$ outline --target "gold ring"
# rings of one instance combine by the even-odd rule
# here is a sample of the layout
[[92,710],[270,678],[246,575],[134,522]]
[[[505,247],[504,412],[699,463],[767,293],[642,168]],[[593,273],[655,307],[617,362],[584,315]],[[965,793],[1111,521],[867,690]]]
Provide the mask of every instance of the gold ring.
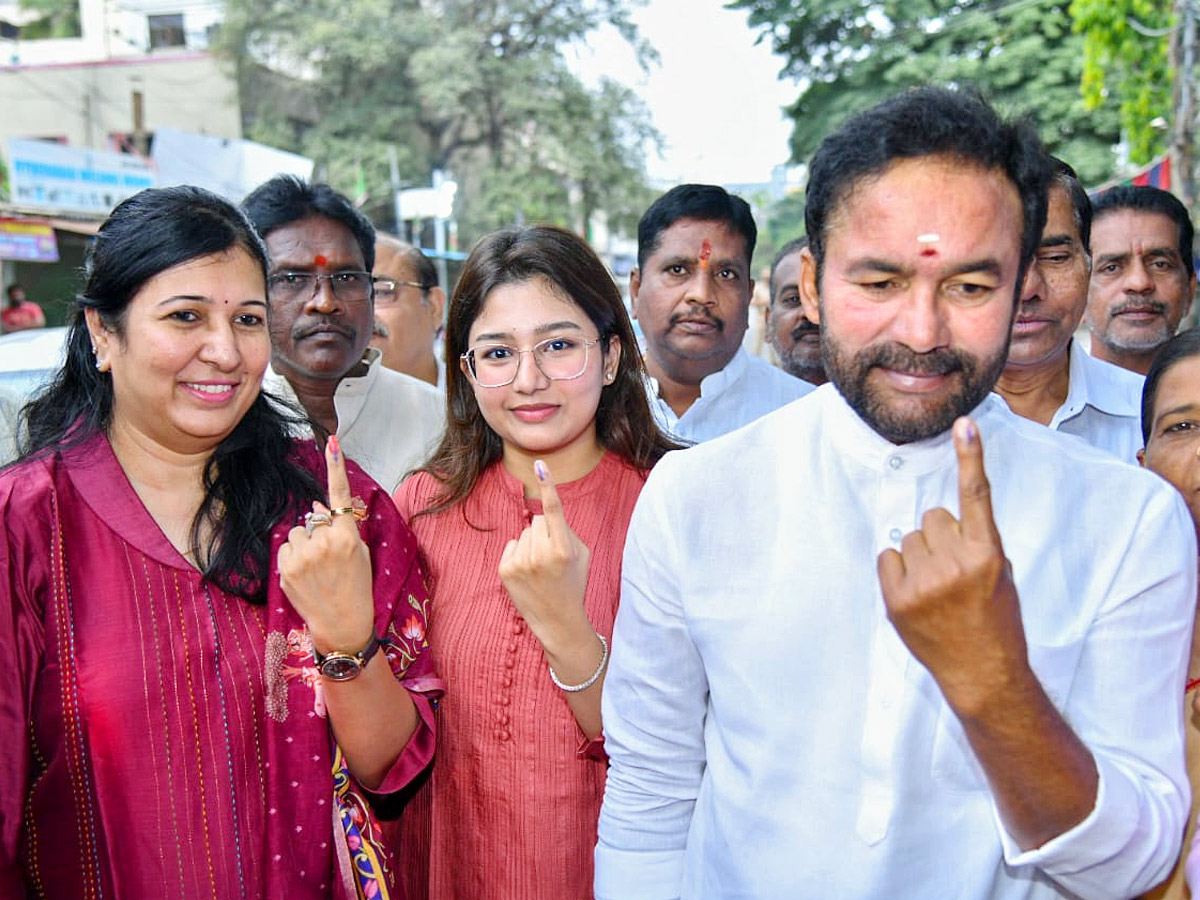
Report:
[[368,515],[368,511],[366,503],[361,497],[354,496],[350,505],[331,510],[331,515],[335,517],[341,515],[352,515],[356,521],[360,522],[366,519]]

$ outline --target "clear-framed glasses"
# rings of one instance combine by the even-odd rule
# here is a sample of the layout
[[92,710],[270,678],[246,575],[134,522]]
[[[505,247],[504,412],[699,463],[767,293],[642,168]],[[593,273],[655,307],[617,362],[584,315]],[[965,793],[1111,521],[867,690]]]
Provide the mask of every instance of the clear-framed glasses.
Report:
[[367,301],[372,295],[372,281],[370,273],[363,271],[342,271],[325,274],[310,272],[282,271],[270,275],[267,280],[268,296],[272,299],[283,302],[306,301],[315,296],[322,280],[328,281],[333,295],[339,301],[349,303]]
[[425,285],[419,282],[408,281],[385,278],[373,278],[376,305],[391,305],[398,302],[401,292],[401,288],[406,286],[415,288],[422,291],[422,298],[432,285]]
[[512,383],[517,376],[522,356],[527,353],[532,354],[534,362],[543,375],[552,380],[570,380],[578,378],[586,371],[590,347],[599,344],[599,340],[588,340],[566,337],[552,337],[539,342],[529,349],[520,349],[500,343],[482,343],[468,349],[462,356],[475,382],[482,387],[501,387]]

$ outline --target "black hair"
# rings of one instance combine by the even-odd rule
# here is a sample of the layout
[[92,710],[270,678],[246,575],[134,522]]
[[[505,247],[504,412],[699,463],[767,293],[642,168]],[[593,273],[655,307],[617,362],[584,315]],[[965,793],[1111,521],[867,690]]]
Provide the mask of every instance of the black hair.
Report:
[[1052,176],[1051,184],[1065,190],[1072,205],[1073,216],[1083,249],[1090,257],[1090,238],[1093,215],[1092,202],[1073,168],[1066,162],[1056,157],[1051,156]]
[[803,250],[808,244],[808,236],[802,236],[787,242],[780,248],[771,262],[768,287],[769,291],[769,305],[774,305],[776,295],[775,276],[778,267],[784,259]]
[[1176,335],[1160,347],[1153,359],[1143,384],[1141,406],[1141,426],[1144,446],[1148,444],[1154,422],[1155,405],[1160,382],[1163,376],[1176,364],[1187,359],[1200,356],[1200,328],[1192,328]]
[[450,300],[446,331],[447,419],[443,440],[423,468],[443,485],[432,506],[417,514],[432,514],[459,504],[470,494],[482,473],[503,456],[503,440],[487,423],[479,409],[471,382],[457,362],[468,348],[470,330],[492,292],[502,286],[541,279],[553,290],[581,308],[597,329],[603,353],[611,336],[618,336],[621,350],[613,381],[603,387],[595,417],[597,441],[638,469],[649,470],[667,451],[679,448],[657,426],[645,392],[645,370],[632,325],[616,284],[588,244],[575,233],[553,226],[511,227],[485,236],[474,248],[465,263]]
[[1019,295],[1023,277],[1041,239],[1046,217],[1047,192],[1051,175],[1049,159],[1032,127],[1027,122],[1005,122],[981,96],[974,92],[927,86],[908,90],[850,118],[821,143],[810,163],[805,212],[806,229],[820,277],[830,219],[862,180],[883,174],[895,161],[942,155],[987,170],[1000,169],[1017,189],[1023,214],[1020,266],[1013,300]]
[[1101,193],[1092,202],[1094,220],[1108,213],[1127,209],[1140,212],[1164,215],[1174,221],[1177,229],[1178,251],[1190,279],[1195,274],[1194,245],[1194,228],[1186,208],[1181,201],[1169,192],[1151,186],[1119,185]]
[[663,232],[681,219],[723,223],[733,232],[742,236],[745,246],[745,257],[748,267],[752,258],[757,238],[757,230],[750,207],[746,201],[718,186],[698,184],[683,184],[673,188],[654,201],[639,220],[637,231],[638,247],[637,255],[639,268],[644,267],[646,261],[657,249]]
[[374,268],[375,248],[375,229],[368,219],[343,195],[325,183],[309,183],[294,175],[277,175],[256,188],[243,199],[242,208],[257,231],[264,238],[273,230],[307,218],[324,217],[342,224],[351,231],[361,251],[366,272]]
[[[235,206],[216,195],[196,187],[180,186],[145,190],[120,203],[101,226],[86,256],[84,290],[77,296],[62,367],[50,384],[23,409],[22,458],[43,456],[64,451],[110,429],[114,408],[114,389],[110,373],[96,370],[84,310],[95,310],[104,327],[124,343],[139,337],[126,331],[127,308],[145,284],[160,273],[199,258],[241,249],[253,259],[262,272],[264,297],[267,266],[265,247],[247,219]],[[213,451],[204,473],[205,496],[191,526],[190,538],[203,568],[204,577],[224,590],[258,603],[264,602],[270,567],[270,532],[277,522],[323,496],[320,483],[291,459],[290,427],[300,419],[261,393],[235,428]],[[212,535],[201,547],[201,535],[207,531]]]

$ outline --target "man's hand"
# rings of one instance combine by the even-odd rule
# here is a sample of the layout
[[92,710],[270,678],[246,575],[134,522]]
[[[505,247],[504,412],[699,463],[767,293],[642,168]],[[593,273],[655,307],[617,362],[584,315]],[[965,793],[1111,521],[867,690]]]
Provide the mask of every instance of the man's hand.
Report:
[[941,507],[924,513],[921,529],[904,536],[900,552],[889,548],[878,556],[877,570],[889,618],[911,652],[934,676],[947,700],[959,715],[975,713],[998,691],[1030,675],[1018,597],[993,516],[990,489],[984,468],[982,442],[976,424],[968,418],[960,418],[954,423],[953,434],[957,453],[960,520]]

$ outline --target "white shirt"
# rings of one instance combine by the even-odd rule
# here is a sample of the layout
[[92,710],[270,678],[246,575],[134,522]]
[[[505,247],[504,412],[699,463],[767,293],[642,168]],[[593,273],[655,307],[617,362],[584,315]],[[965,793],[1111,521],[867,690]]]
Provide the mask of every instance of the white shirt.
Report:
[[606,749],[611,760],[596,849],[596,899],[743,898],[758,900],[1008,900],[1051,897],[1128,898],[1163,879],[1176,858],[1188,807],[1182,733],[1182,693],[1196,594],[1196,545],[1191,518],[1177,493],[1158,477],[1021,419],[993,394],[974,413],[982,435],[997,524],[1015,575],[1032,667],[1053,703],[1095,756],[1100,785],[1095,809],[1082,823],[1036,850],[1022,853],[1002,826],[980,766],[936,684],[888,623],[876,573],[876,555],[919,527],[923,512],[941,505],[957,516],[957,464],[950,435],[899,447],[878,436],[828,386],[726,438],[667,455],[651,474],[633,515],[623,563],[622,594],[603,697]]
[[[334,402],[338,422],[337,437],[346,456],[358,463],[369,476],[391,493],[409,471],[420,466],[435,448],[444,429],[445,403],[443,393],[428,383],[380,365],[381,353],[377,348],[369,348],[363,358],[368,367],[364,375],[343,378],[336,388]],[[265,389],[295,404],[300,405],[289,383],[277,373],[269,369],[264,384]]]
[[682,416],[677,416],[660,394],[657,379],[649,378],[647,391],[653,413],[661,428],[676,439],[696,443],[728,433],[812,391],[814,386],[775,367],[740,348],[724,368],[705,377],[700,384],[701,394]]
[[1079,437],[1091,445],[1115,455],[1127,462],[1136,464],[1136,454],[1143,446],[1141,426],[1141,396],[1144,376],[1089,355],[1077,340],[1070,343],[1068,396],[1049,423],[1050,428]]

